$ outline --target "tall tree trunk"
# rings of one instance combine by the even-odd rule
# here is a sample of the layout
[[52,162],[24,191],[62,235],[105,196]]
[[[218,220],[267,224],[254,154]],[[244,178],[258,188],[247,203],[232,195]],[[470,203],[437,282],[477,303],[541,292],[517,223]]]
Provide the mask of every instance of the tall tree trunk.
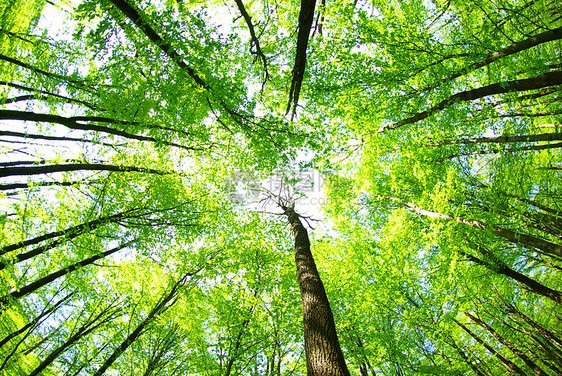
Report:
[[553,345],[559,349],[562,349],[562,338],[558,337],[556,334],[540,325],[522,312],[514,305],[510,304],[506,304],[506,312],[512,313],[521,318],[526,322],[536,331],[549,340]]
[[490,231],[497,236],[501,237],[514,244],[521,244],[541,251],[545,254],[553,256],[557,258],[562,258],[562,246],[530,235],[520,233],[507,229],[502,228],[495,226],[488,225],[480,221],[461,217],[454,217],[446,214],[428,211],[414,204],[397,198],[380,196],[379,199],[385,199],[400,204],[402,207],[411,209],[418,214],[429,217],[443,219],[449,221],[453,221],[476,228]]
[[21,334],[30,329],[30,332],[39,325],[41,321],[48,317],[54,312],[67,300],[72,297],[76,293],[72,292],[61,299],[51,306],[47,307],[33,319],[28,323],[19,329],[9,334],[0,341],[0,348],[1,348],[12,339],[20,334]]
[[29,245],[36,244],[42,241],[50,239],[54,237],[60,237],[51,242],[28,251],[14,256],[12,260],[0,260],[0,271],[10,264],[15,264],[29,259],[36,256],[44,253],[67,241],[75,238],[85,233],[109,223],[114,223],[127,218],[136,217],[132,214],[140,209],[133,208],[111,216],[101,217],[95,220],[72,227],[65,230],[54,232],[5,247],[0,254],[5,253],[6,249],[9,251],[24,247]]
[[[123,125],[138,125],[138,123],[122,121],[105,117],[87,116],[83,116],[67,117],[56,115],[14,110],[8,110],[0,109],[0,120],[30,121],[51,123],[55,123],[63,125],[70,129],[99,132],[119,136],[128,139],[139,141],[146,141],[163,144],[189,150],[193,150],[197,149],[166,141],[161,139],[157,139],[152,137],[135,134],[105,126],[98,125],[89,123],[107,123]],[[155,127],[151,125],[146,125],[146,127]],[[165,128],[159,127],[166,130],[171,130]]]
[[70,164],[65,164],[28,166],[24,166],[0,168],[0,177],[15,176],[26,176],[59,172],[82,171],[109,171],[132,172],[152,173],[153,174],[163,175],[170,174],[169,172],[147,168],[134,166],[121,166],[105,164],[79,163],[74,163]]
[[471,101],[493,95],[507,93],[513,91],[525,91],[539,89],[562,84],[562,71],[555,71],[545,73],[541,75],[530,78],[503,82],[492,84],[478,88],[457,93],[444,100],[425,111],[420,112],[398,122],[383,127],[380,132],[390,129],[395,129],[408,124],[412,124],[427,118],[436,113],[457,102]]
[[333,315],[325,290],[317,269],[311,252],[308,234],[301,222],[293,207],[282,206],[295,238],[295,259],[297,270],[297,277],[300,289],[302,302],[307,376],[331,376],[350,375],[343,356],[336,331]]
[[485,376],[476,365],[473,361],[462,349],[459,345],[457,345],[452,337],[449,338],[450,342],[447,342],[450,346],[454,348],[468,366],[474,371],[476,375],[481,376]]
[[28,284],[21,288],[11,292],[0,298],[0,308],[9,301],[10,298],[15,299],[25,296],[69,273],[77,269],[91,264],[98,260],[106,257],[128,246],[134,242],[134,240],[125,243],[119,246],[102,253],[97,254],[84,260],[59,270]]
[[545,372],[525,354],[521,351],[513,344],[501,336],[489,325],[483,321],[468,312],[464,313],[473,321],[489,332],[495,338],[501,343],[508,348],[521,359],[525,362],[525,364],[539,376],[547,376],[549,375]]
[[510,360],[506,358],[495,349],[483,340],[473,332],[466,326],[453,318],[453,321],[479,343],[485,347],[492,355],[496,357],[514,374],[522,376],[526,376],[526,373],[519,367]]
[[28,376],[36,376],[43,372],[55,359],[78,341],[99,327],[114,320],[122,314],[121,308],[113,305],[113,302],[112,304],[104,308],[99,314],[92,318],[91,315],[82,326],[61,345],[50,353]]
[[[89,180],[84,179],[80,180],[67,181],[59,182],[61,181],[38,182],[19,183],[7,184],[0,184],[0,191],[6,191],[20,189],[25,189],[38,187],[61,186],[71,186],[88,185],[92,185],[100,181],[97,180]],[[20,192],[15,191],[6,193],[7,196],[16,195]]]
[[37,237],[14,243],[10,245],[0,248],[0,255],[31,245],[38,244],[46,240],[61,236],[71,239],[85,232],[95,229],[104,224],[118,221],[125,218],[129,215],[138,210],[138,208],[132,208],[134,209],[129,209],[110,216],[100,217],[94,220],[77,225],[63,230],[51,232]]
[[188,66],[181,55],[163,38],[154,30],[150,24],[150,20],[139,10],[134,7],[128,2],[124,0],[110,0],[110,2],[126,16],[158,47],[179,67],[187,72],[190,77],[200,86],[210,91],[210,88],[197,73],[192,67]]
[[460,144],[463,145],[485,143],[505,143],[528,142],[551,141],[562,141],[562,133],[543,133],[541,134],[517,135],[507,135],[491,137],[479,137],[456,139],[448,139],[424,144],[423,146],[431,146],[456,145]]
[[525,328],[515,326],[521,326],[521,323],[515,321],[515,325],[511,325],[506,320],[500,323],[509,329],[514,333],[521,333],[528,337],[532,341],[528,341],[526,345],[524,345],[527,352],[532,351],[536,358],[540,359],[543,363],[557,375],[562,375],[562,370],[558,369],[556,365],[562,365],[562,359],[556,352],[552,351],[552,347],[545,343],[544,338],[540,338]]
[[[251,37],[251,41],[250,45],[251,53],[259,56],[263,63],[264,67],[265,77],[264,81],[267,81],[269,75],[268,71],[267,60],[261,48],[259,39],[255,32],[254,26],[251,20],[251,16],[248,13],[242,1],[243,0],[235,0],[238,8],[246,23],[250,33]],[[252,51],[252,47],[255,47],[255,51],[256,52]]]
[[41,97],[54,98],[60,99],[59,100],[64,103],[77,103],[85,106],[93,110],[96,110],[96,106],[90,103],[75,99],[67,97],[51,92],[35,88],[27,87],[16,83],[4,81],[0,80],[0,86],[7,86],[15,88],[22,91],[26,91],[38,93],[34,95]]
[[516,42],[506,47],[501,50],[492,52],[483,59],[474,63],[463,69],[457,72],[455,72],[431,85],[424,87],[416,92],[419,93],[434,89],[439,85],[448,82],[465,74],[488,65],[501,58],[511,55],[547,42],[562,38],[562,27],[560,27],[555,29],[549,30],[539,34],[531,36],[526,39]]
[[240,348],[242,343],[242,339],[246,327],[249,323],[250,319],[246,319],[242,322],[240,330],[237,334],[234,349],[230,353],[229,360],[228,360],[224,376],[230,376],[234,363],[238,357]]
[[503,262],[482,247],[478,247],[478,250],[486,257],[493,261],[489,262],[462,251],[459,251],[462,255],[468,258],[469,260],[497,273],[511,278],[525,285],[533,292],[548,298],[559,304],[562,304],[562,292],[550,288],[510,268]]
[[292,110],[292,115],[294,116],[297,106],[305,70],[306,67],[307,51],[311,27],[313,23],[316,0],[301,0],[301,5],[299,13],[298,26],[298,32],[296,49],[294,66],[293,66],[289,97],[286,113],[287,115]]
[[146,318],[142,321],[113,352],[105,361],[101,367],[97,370],[93,376],[102,376],[106,371],[115,361],[119,356],[129,348],[131,344],[139,338],[145,331],[147,326],[151,324],[154,319],[173,305],[177,300],[177,295],[179,291],[187,282],[187,278],[193,276],[203,269],[203,266],[196,271],[188,273],[182,276],[172,287],[169,292],[162,297],[149,313]]
[[512,152],[512,153],[517,152],[533,151],[542,150],[557,149],[562,148],[562,143],[558,143],[550,144],[534,145],[515,148],[509,149],[510,148],[500,149],[494,149],[478,151],[470,152],[465,152],[457,153],[439,158],[435,161],[440,162],[464,156],[485,155],[492,154],[496,154]]

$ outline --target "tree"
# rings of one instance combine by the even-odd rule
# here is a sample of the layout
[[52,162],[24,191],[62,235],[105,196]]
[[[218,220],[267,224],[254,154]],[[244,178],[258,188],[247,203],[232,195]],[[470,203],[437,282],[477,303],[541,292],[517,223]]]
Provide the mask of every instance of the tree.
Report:
[[299,216],[294,209],[294,203],[279,202],[279,205],[283,210],[292,229],[295,240],[295,261],[297,269],[297,277],[301,293],[303,316],[305,349],[308,375],[350,375],[347,367],[339,343],[333,316],[325,290],[310,249],[310,242],[307,231],[302,224]]
[[[268,375],[325,374],[446,375],[561,374],[562,214],[560,172],[560,46],[562,22],[559,3],[551,0],[413,1],[176,1],[82,0],[78,2],[0,0],[0,368],[4,374],[157,374]],[[281,184],[303,194],[274,208],[259,199],[262,185],[275,192]],[[312,175],[317,190],[319,170],[326,176],[322,212],[305,213],[313,199],[305,175]],[[309,216],[324,219],[313,232],[304,227]],[[287,221],[296,239],[287,237]],[[287,169],[297,174],[285,180]]]

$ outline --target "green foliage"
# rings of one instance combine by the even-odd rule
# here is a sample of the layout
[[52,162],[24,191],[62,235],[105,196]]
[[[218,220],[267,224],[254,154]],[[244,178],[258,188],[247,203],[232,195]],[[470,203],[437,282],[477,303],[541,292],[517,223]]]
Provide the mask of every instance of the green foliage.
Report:
[[[560,6],[554,1],[317,1],[297,115],[291,122],[285,113],[294,62],[300,2],[243,1],[266,61],[259,56],[248,25],[235,2],[86,0],[81,2],[1,0],[0,5],[0,177],[0,341],[13,335],[0,349],[0,374],[20,376],[44,364],[43,374],[94,374],[138,326],[145,325],[137,338],[117,357],[106,373],[157,375],[295,375],[307,372],[302,343],[302,321],[290,230],[267,200],[246,205],[233,199],[237,176],[255,176],[256,182],[296,166],[324,170],[329,177],[323,186],[325,223],[309,230],[313,252],[331,304],[345,356],[352,374],[419,375],[502,375],[520,368],[522,374],[560,375],[562,344],[560,340],[562,202],[560,136]],[[124,249],[51,280],[15,300],[14,294],[82,261],[125,244]],[[169,292],[174,294],[163,310],[153,311]],[[69,165],[82,167],[54,173],[47,169]],[[30,175],[27,166],[46,169]],[[272,196],[282,189],[271,183]]]

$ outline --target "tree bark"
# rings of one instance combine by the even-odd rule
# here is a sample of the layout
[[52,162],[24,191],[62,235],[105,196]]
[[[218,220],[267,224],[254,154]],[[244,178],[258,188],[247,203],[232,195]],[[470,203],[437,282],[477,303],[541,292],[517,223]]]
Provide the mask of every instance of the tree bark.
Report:
[[497,94],[503,94],[512,91],[525,91],[538,89],[562,84],[562,71],[554,71],[530,78],[497,83],[478,88],[457,93],[442,101],[436,105],[425,111],[420,112],[412,116],[382,128],[380,132],[390,129],[395,129],[408,124],[412,124],[427,118],[435,113],[440,111],[456,102],[470,101]]
[[17,299],[27,295],[69,273],[77,269],[91,264],[98,260],[106,257],[121,250],[134,242],[135,241],[129,241],[119,246],[102,253],[97,254],[93,256],[74,264],[66,267],[50,274],[35,281],[0,298],[0,310],[2,304],[6,303],[10,299]]
[[511,278],[525,285],[533,292],[548,298],[559,304],[562,304],[562,292],[550,288],[508,267],[506,264],[494,257],[488,252],[482,250],[482,247],[478,247],[480,252],[491,258],[493,257],[494,263],[488,262],[462,251],[459,251],[462,255],[468,258],[469,260],[497,273]]
[[497,236],[502,237],[508,241],[515,244],[522,244],[528,247],[534,248],[542,251],[546,254],[554,256],[558,258],[562,258],[562,246],[530,235],[520,233],[507,229],[501,228],[496,226],[488,225],[480,221],[466,218],[448,216],[450,215],[430,211],[423,209],[414,204],[397,198],[389,197],[378,197],[380,198],[389,200],[393,202],[399,203],[402,207],[411,209],[418,214],[429,217],[443,219],[449,221],[453,221],[476,228],[490,231]]
[[298,23],[298,32],[294,67],[292,71],[292,79],[290,87],[289,99],[287,107],[286,114],[290,113],[292,105],[292,114],[295,114],[306,66],[307,53],[307,49],[311,27],[313,23],[316,0],[301,0],[301,4]]
[[525,372],[519,367],[510,360],[506,358],[491,346],[474,333],[466,326],[453,318],[453,321],[472,337],[477,342],[484,346],[490,353],[496,357],[513,373],[522,376],[527,376]]
[[465,74],[490,64],[499,59],[522,51],[539,45],[544,43],[562,38],[562,26],[530,37],[521,41],[516,42],[506,47],[499,51],[492,52],[483,59],[470,65],[469,66],[438,81],[437,84],[431,85],[417,91],[416,94],[434,89],[439,85],[448,82]]
[[524,135],[505,135],[493,137],[480,137],[457,139],[442,140],[425,144],[421,146],[429,146],[433,147],[436,146],[451,145],[462,144],[495,143],[527,142],[552,141],[562,141],[562,133],[542,133],[544,134]]
[[305,351],[308,376],[337,376],[350,375],[345,362],[338,338],[332,311],[322,282],[317,269],[311,252],[308,234],[301,222],[299,216],[292,207],[283,207],[295,239],[295,259],[297,270],[297,275],[302,299]]
[[[66,181],[62,182],[58,181],[40,182],[17,183],[9,184],[0,184],[0,191],[7,191],[19,189],[27,189],[37,187],[62,186],[77,186],[86,184],[87,185],[93,184],[99,181],[94,180],[90,181],[84,180],[77,180],[73,181]],[[6,193],[7,196],[14,195],[18,194],[17,190],[16,192],[10,192]]]
[[518,349],[515,345],[508,341],[497,333],[492,327],[485,322],[474,316],[468,312],[464,313],[473,321],[489,332],[495,338],[501,343],[508,348],[515,354],[525,362],[525,364],[539,376],[547,376],[549,375],[545,372],[536,364],[525,354]]
[[139,209],[129,209],[113,215],[101,217],[95,219],[63,230],[51,232],[40,236],[11,244],[0,249],[0,255],[4,254],[8,252],[22,248],[30,245],[34,245],[56,237],[63,236],[70,238],[74,237],[83,233],[86,231],[92,230],[104,224],[117,221],[127,217],[129,215]]
[[94,171],[109,171],[132,172],[152,173],[153,174],[163,175],[170,174],[169,172],[147,168],[134,166],[121,166],[106,164],[78,163],[74,163],[70,164],[66,164],[27,166],[23,166],[0,168],[0,177],[15,176],[27,176],[60,172],[81,171],[79,170]]

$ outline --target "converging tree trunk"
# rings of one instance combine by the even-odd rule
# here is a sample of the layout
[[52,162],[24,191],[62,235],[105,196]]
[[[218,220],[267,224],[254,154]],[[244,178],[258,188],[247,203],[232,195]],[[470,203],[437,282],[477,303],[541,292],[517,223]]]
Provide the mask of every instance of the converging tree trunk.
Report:
[[503,363],[506,368],[512,373],[510,374],[516,374],[522,376],[526,376],[525,372],[513,362],[505,357],[501,354],[495,349],[483,340],[473,332],[465,325],[458,321],[454,319],[452,320],[467,333],[477,342],[483,346],[492,354]]
[[489,262],[483,258],[479,258],[460,250],[459,253],[466,257],[470,261],[483,266],[488,269],[494,272],[505,276],[525,285],[530,291],[548,298],[559,304],[562,304],[562,292],[552,289],[521,273],[509,267],[507,264],[500,260],[482,246],[473,246],[477,250],[489,260]]
[[147,327],[154,321],[157,316],[164,312],[174,304],[177,302],[177,296],[180,289],[190,280],[188,279],[201,271],[203,266],[194,272],[186,273],[179,279],[176,282],[169,291],[164,294],[142,322],[138,325],[104,362],[102,366],[95,372],[94,376],[101,376],[131,345],[134,342],[145,332]]
[[294,206],[288,207],[281,205],[292,229],[295,239],[295,259],[297,270],[297,275],[302,301],[306,364],[308,376],[327,376],[350,375],[343,356],[336,331],[334,319],[327,296],[312,255],[307,231],[302,224],[298,215],[294,210]]
[[382,128],[381,132],[390,129],[394,129],[423,120],[436,113],[455,103],[477,100],[488,96],[507,93],[511,91],[529,91],[562,84],[562,71],[554,71],[545,73],[541,75],[530,78],[502,82],[488,85],[474,89],[457,93],[442,101],[427,110],[415,114],[407,118]]
[[536,363],[531,360],[529,356],[520,350],[512,343],[503,337],[488,324],[479,318],[475,316],[468,312],[464,312],[471,320],[485,329],[497,340],[502,344],[508,348],[521,359],[522,359],[525,364],[539,376],[547,376],[548,374],[539,367]]
[[480,221],[472,219],[460,217],[454,217],[446,214],[434,212],[420,208],[420,207],[410,202],[396,198],[379,196],[378,199],[385,199],[396,203],[405,208],[413,210],[417,214],[432,218],[436,218],[450,221],[454,221],[475,228],[490,231],[495,235],[502,238],[514,244],[521,244],[539,251],[544,254],[557,258],[562,257],[562,246],[534,236],[495,226],[486,224]]
[[12,291],[6,295],[0,298],[0,309],[4,305],[8,303],[10,299],[18,299],[29,294],[75,270],[92,264],[96,261],[106,257],[121,250],[134,243],[134,240],[120,245],[109,250],[98,254],[63,268],[55,272],[49,274],[41,278],[22,287]]

